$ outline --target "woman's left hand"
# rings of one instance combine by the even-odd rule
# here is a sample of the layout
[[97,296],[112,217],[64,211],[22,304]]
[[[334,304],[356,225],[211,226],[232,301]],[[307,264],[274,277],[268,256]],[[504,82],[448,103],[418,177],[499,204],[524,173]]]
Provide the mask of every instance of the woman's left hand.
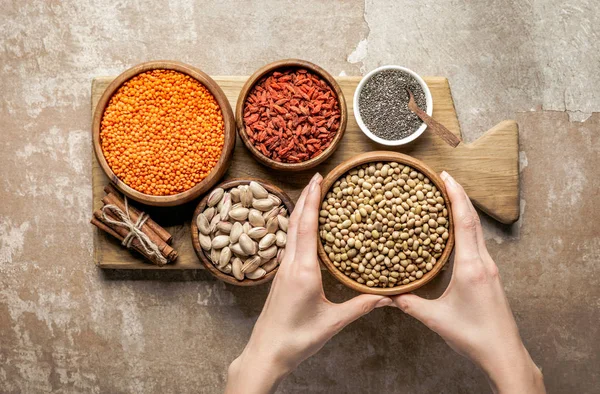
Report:
[[350,323],[376,308],[391,304],[391,299],[381,296],[363,294],[341,304],[334,304],[327,300],[324,294],[320,268],[317,256],[318,218],[322,177],[317,173],[302,193],[290,218],[285,255],[275,278],[270,292],[247,345],[241,354],[230,366],[226,392],[264,393],[273,391],[284,376],[288,374],[302,362],[322,348],[326,342]]

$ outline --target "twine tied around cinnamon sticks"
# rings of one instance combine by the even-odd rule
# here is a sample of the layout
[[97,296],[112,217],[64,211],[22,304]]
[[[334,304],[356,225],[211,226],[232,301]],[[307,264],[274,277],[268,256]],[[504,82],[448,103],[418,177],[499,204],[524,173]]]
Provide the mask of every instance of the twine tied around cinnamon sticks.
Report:
[[[158,247],[141,229],[149,217],[149,215],[144,212],[140,213],[135,224],[132,220],[129,212],[128,201],[127,197],[124,196],[125,212],[115,205],[105,205],[102,209],[102,215],[105,221],[116,226],[124,227],[129,230],[129,232],[122,241],[121,244],[129,249],[132,248],[134,238],[138,240],[141,245],[148,256],[153,257],[158,260],[160,266],[167,263],[167,259],[163,256]],[[120,220],[112,220],[107,214],[108,210],[112,211]]]
[[176,260],[178,256],[177,251],[170,246],[172,239],[171,234],[159,225],[145,213],[128,204],[127,199],[121,196],[114,186],[110,184],[103,188],[107,194],[102,198],[104,207],[95,211],[90,222],[101,230],[118,239],[123,245],[140,253],[154,264],[159,266],[163,266]]

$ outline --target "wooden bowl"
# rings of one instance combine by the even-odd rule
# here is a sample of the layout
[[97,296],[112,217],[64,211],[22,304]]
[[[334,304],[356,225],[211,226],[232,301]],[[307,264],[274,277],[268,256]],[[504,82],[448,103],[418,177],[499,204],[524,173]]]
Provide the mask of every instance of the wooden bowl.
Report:
[[361,154],[340,164],[325,177],[322,184],[322,201],[334,183],[343,175],[354,167],[367,163],[393,161],[410,166],[419,171],[429,178],[441,193],[445,201],[448,210],[449,230],[449,236],[442,254],[431,271],[424,274],[422,278],[408,284],[387,288],[369,287],[359,283],[343,274],[332,262],[325,251],[320,238],[318,244],[318,254],[320,259],[334,277],[348,287],[360,292],[388,296],[401,294],[414,291],[429,282],[439,273],[451,254],[454,244],[454,235],[451,205],[442,180],[431,168],[421,161],[410,156],[395,152],[387,151],[375,151]]
[[[287,171],[300,171],[312,168],[320,164],[333,154],[342,138],[345,132],[347,121],[347,109],[344,95],[336,80],[326,71],[317,65],[307,61],[296,59],[284,59],[268,64],[256,71],[247,81],[244,85],[239,95],[236,107],[236,121],[238,133],[244,144],[256,159],[263,164],[273,169]],[[273,160],[267,157],[254,146],[250,141],[245,129],[243,117],[243,112],[247,96],[251,91],[255,84],[261,80],[264,76],[277,70],[288,68],[303,68],[308,70],[317,75],[328,83],[337,96],[340,110],[340,125],[337,133],[328,148],[323,151],[319,156],[299,163],[284,163]]]
[[[198,69],[182,63],[173,61],[154,61],[141,64],[127,70],[111,82],[101,97],[95,109],[92,126],[94,150],[98,161],[102,169],[119,190],[129,197],[144,204],[155,206],[175,206],[191,201],[207,191],[223,176],[230,164],[236,140],[234,115],[230,105],[224,93],[214,80]],[[104,157],[100,143],[100,133],[101,123],[105,109],[114,93],[118,91],[122,84],[137,75],[155,69],[164,69],[177,71],[188,75],[203,84],[215,98],[222,112],[224,123],[224,135],[225,139],[222,153],[216,165],[205,179],[186,191],[173,195],[159,196],[144,194],[132,188],[120,180],[112,170]]]
[[[219,270],[214,266],[209,257],[201,247],[199,240],[199,230],[196,224],[197,216],[206,209],[209,193],[199,203],[194,212],[191,224],[192,243],[195,251],[198,257],[206,269],[219,279],[227,283],[238,286],[256,286],[268,282],[274,278],[279,267],[277,267],[260,279],[254,280],[246,278],[240,282],[234,277],[224,273]],[[260,183],[267,191],[279,197],[282,201],[283,205],[285,205],[290,215],[294,208],[294,203],[290,197],[283,191],[277,187],[268,183],[264,180],[252,178],[246,178],[242,179],[237,178],[230,179],[218,185],[214,188],[222,188],[226,191],[240,185],[246,185],[253,181]]]

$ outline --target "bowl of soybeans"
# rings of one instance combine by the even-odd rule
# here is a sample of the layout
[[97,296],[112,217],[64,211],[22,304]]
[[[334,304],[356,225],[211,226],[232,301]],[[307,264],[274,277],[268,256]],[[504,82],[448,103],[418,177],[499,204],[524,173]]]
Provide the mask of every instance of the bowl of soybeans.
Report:
[[322,186],[322,202],[319,214],[319,232],[318,253],[320,259],[334,277],[348,287],[360,292],[387,296],[411,292],[432,280],[440,271],[447,261],[453,249],[454,241],[451,207],[443,182],[439,176],[423,162],[410,156],[394,152],[377,151],[362,154],[338,165],[324,178]]
[[180,62],[168,61],[155,61],[138,65],[125,71],[110,83],[98,102],[94,112],[92,128],[94,149],[99,166],[120,191],[128,197],[145,204],[156,206],[173,206],[183,204],[194,199],[210,190],[226,171],[231,161],[236,138],[234,114],[224,93],[214,80],[198,69]]

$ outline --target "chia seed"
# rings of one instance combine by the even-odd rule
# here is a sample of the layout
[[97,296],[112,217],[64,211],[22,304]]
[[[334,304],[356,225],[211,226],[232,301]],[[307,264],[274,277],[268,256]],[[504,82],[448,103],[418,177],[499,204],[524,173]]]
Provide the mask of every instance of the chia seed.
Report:
[[386,140],[398,140],[407,137],[415,132],[423,123],[419,117],[408,108],[408,95],[405,90],[405,86],[411,90],[418,106],[422,109],[426,110],[426,100],[424,91],[416,79],[405,71],[390,69],[376,73],[365,83],[359,97],[359,105],[361,118],[368,129],[375,135]]

